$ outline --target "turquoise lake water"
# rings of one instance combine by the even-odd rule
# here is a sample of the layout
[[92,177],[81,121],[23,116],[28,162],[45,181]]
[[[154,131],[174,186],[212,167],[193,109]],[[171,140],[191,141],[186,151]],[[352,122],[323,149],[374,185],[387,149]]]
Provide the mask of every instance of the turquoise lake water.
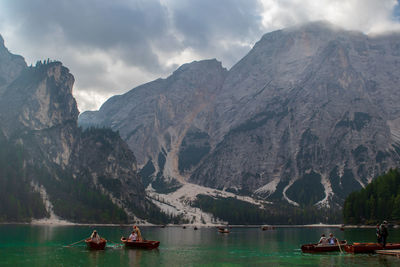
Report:
[[[141,227],[142,235],[147,239],[160,241],[160,248],[153,250],[138,250],[113,247],[109,242],[105,251],[88,251],[83,242],[71,248],[62,247],[80,240],[90,235],[93,229],[97,230],[100,235],[111,241],[118,242],[122,235],[128,235],[130,227],[51,226],[9,225],[0,225],[0,266],[166,266],[170,267],[177,266],[311,266],[400,266],[400,259],[390,256],[361,254],[355,255],[343,253],[307,254],[302,253],[300,249],[301,244],[316,242],[319,238],[320,234],[333,232],[340,240],[345,239],[351,242],[373,242],[375,238],[375,229],[347,229],[343,232],[336,228],[278,228],[274,230],[261,231],[260,228],[232,228],[230,234],[219,234],[215,228],[200,228],[196,231],[189,227],[185,230],[181,227]],[[400,242],[400,230],[390,229],[389,242]]]

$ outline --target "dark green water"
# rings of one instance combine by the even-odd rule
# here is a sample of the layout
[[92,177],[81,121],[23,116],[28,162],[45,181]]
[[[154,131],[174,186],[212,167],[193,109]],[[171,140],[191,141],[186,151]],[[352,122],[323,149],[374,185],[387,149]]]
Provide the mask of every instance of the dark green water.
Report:
[[[195,232],[193,228],[169,227],[165,228],[151,227],[141,227],[142,234],[146,239],[162,241],[160,247],[155,250],[132,250],[121,248],[113,248],[110,243],[105,251],[88,251],[82,243],[72,248],[66,248],[62,246],[81,240],[88,236],[94,228],[85,226],[40,226],[18,225],[0,225],[0,266],[166,266],[170,267],[177,266],[307,266],[400,266],[400,259],[391,256],[373,255],[355,255],[338,253],[318,254],[303,254],[300,249],[300,244],[316,242],[322,232],[327,233],[333,232],[339,239],[345,239],[351,242],[370,242],[375,240],[375,234],[374,229],[347,229],[343,232],[335,228],[279,228],[275,230],[262,231],[258,228],[233,228],[229,235],[219,234],[215,228],[201,228]],[[117,243],[121,236],[129,233],[130,227],[96,227],[99,234]],[[400,242],[400,230],[390,230],[389,241]]]

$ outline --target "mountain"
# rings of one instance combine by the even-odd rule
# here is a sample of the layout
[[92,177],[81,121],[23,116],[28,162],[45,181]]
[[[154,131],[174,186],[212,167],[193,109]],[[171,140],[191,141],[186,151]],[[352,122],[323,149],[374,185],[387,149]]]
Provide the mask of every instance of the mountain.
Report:
[[[217,60],[206,60],[183,65],[166,79],[159,79],[134,89],[122,96],[115,96],[109,99],[98,112],[84,112],[79,118],[79,125],[84,126],[100,126],[118,130],[121,136],[129,145],[135,152],[139,165],[143,166],[147,163],[147,170],[151,166],[157,176],[162,181],[166,180],[181,181],[186,178],[180,169],[185,168],[179,160],[179,153],[182,153],[182,146],[187,143],[188,136],[205,135],[205,146],[209,148],[207,130],[210,126],[208,120],[210,105],[214,100],[218,88],[222,87],[227,71]],[[192,162],[186,163],[190,167]]]
[[398,85],[400,77],[400,35],[396,33],[372,36],[358,32],[345,30],[325,22],[314,22],[265,34],[247,55],[229,70],[224,69],[217,60],[207,60],[185,64],[166,79],[159,79],[133,89],[124,95],[114,96],[104,103],[98,111],[85,112],[79,116],[79,124],[85,127],[93,126],[106,127],[119,131],[122,137],[135,152],[145,184],[158,191],[168,188],[172,191],[188,182],[276,203],[286,202],[296,206],[329,206],[334,203],[341,205],[348,194],[365,186],[377,176],[398,164],[400,157],[400,114]]
[[108,129],[88,129],[84,131],[77,126],[78,110],[72,91],[74,77],[60,62],[40,61],[33,67],[28,67],[22,57],[11,54],[5,47],[1,37],[0,49],[0,141],[2,149],[0,153],[0,192],[2,203],[0,210],[0,221],[28,221],[33,218],[38,219],[42,218],[61,219],[77,222],[104,223],[112,222],[118,223],[141,219],[160,222],[169,218],[146,198],[144,187],[137,172],[136,161],[133,153],[118,134]]

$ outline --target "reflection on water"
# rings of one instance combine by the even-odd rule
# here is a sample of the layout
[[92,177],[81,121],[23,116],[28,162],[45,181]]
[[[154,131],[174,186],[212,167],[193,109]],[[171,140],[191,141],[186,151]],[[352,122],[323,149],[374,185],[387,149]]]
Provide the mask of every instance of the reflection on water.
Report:
[[103,261],[103,259],[105,255],[105,251],[98,251],[88,250],[88,252],[89,266],[100,266],[100,265]]
[[[215,227],[200,228],[196,232],[191,226],[184,230],[180,227],[142,227],[141,231],[145,239],[161,241],[159,249],[151,250],[126,249],[122,247],[115,246],[110,242],[105,251],[87,251],[84,241],[71,248],[62,247],[89,236],[94,228],[87,226],[54,226],[0,225],[0,265],[13,266],[27,265],[32,266],[166,266],[266,266],[346,266],[400,266],[400,260],[395,257],[376,255],[354,255],[343,253],[303,254],[300,249],[301,244],[317,242],[321,233],[329,234],[331,231],[340,240],[346,239],[350,242],[370,242],[375,240],[375,229],[350,229],[343,232],[335,228],[279,228],[275,230],[262,231],[258,228],[232,228],[230,234],[220,234]],[[131,227],[95,227],[100,235],[113,242],[119,243],[120,237],[130,232]],[[400,242],[400,230],[390,230],[390,242]]]
[[126,249],[126,253],[128,254],[129,261],[128,261],[130,266],[140,266],[140,262],[143,251],[142,250],[132,249]]

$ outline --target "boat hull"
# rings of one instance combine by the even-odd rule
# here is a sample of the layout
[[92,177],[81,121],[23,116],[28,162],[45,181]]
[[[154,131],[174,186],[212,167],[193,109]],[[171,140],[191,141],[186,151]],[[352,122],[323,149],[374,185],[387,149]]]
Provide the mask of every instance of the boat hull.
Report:
[[340,249],[344,250],[344,246],[347,245],[347,241],[340,241],[340,248],[339,245],[330,245],[312,244],[306,244],[301,246],[301,248],[302,252],[307,253],[316,253],[331,252],[335,252],[340,251]]
[[141,249],[154,249],[159,247],[160,241],[142,240],[144,241],[129,241],[125,238],[121,238],[121,240],[124,244],[126,248]]
[[381,244],[377,243],[354,243],[351,245],[346,245],[345,247],[345,251],[349,253],[375,253],[376,250],[387,250],[400,249],[400,243],[387,243],[384,249]]
[[88,248],[88,249],[93,250],[104,250],[106,246],[107,241],[105,239],[101,239],[100,242],[94,242],[89,238],[90,239],[86,239],[85,241]]

